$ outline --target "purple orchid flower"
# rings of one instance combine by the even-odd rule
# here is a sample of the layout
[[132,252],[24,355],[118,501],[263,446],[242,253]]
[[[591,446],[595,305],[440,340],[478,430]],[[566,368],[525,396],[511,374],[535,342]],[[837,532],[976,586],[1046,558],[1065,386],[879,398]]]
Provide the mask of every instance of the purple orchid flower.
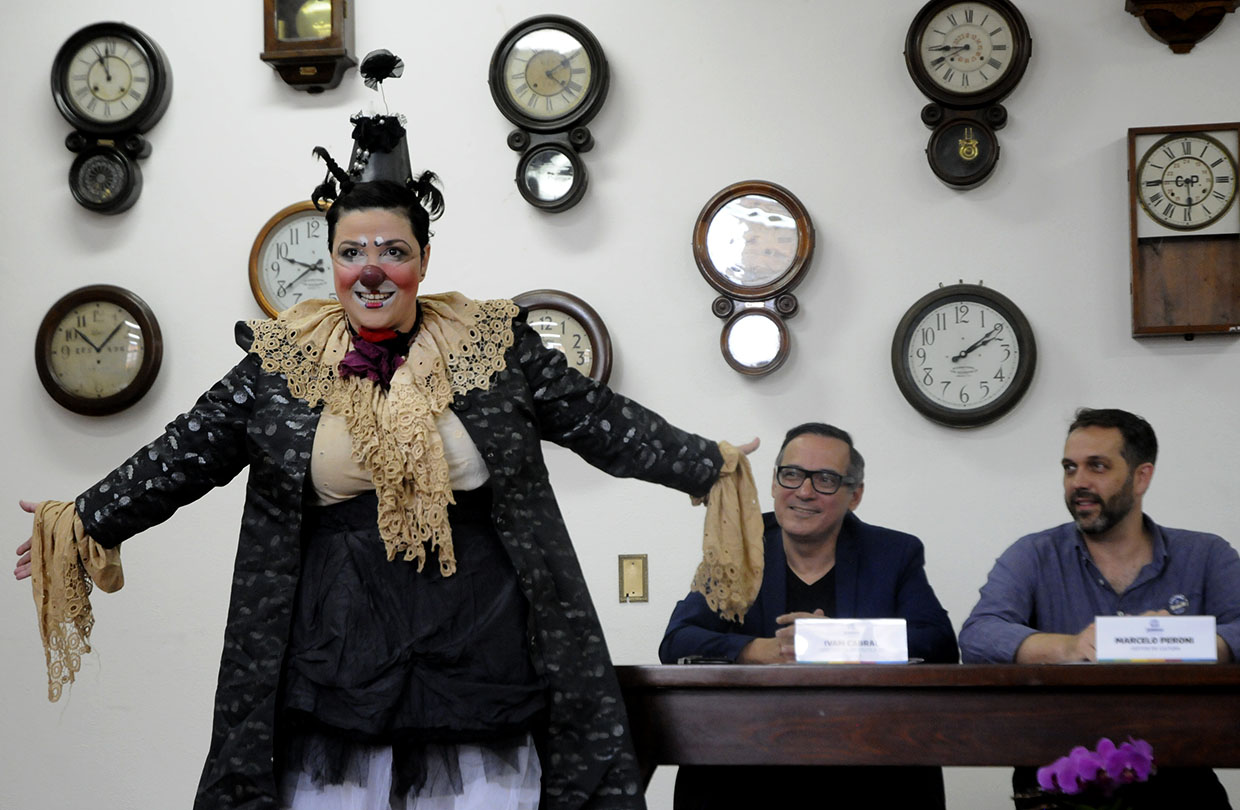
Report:
[[1146,781],[1154,769],[1153,762],[1152,747],[1148,742],[1131,738],[1126,742],[1122,743],[1119,747],[1104,754],[1105,769],[1110,778],[1121,784]]

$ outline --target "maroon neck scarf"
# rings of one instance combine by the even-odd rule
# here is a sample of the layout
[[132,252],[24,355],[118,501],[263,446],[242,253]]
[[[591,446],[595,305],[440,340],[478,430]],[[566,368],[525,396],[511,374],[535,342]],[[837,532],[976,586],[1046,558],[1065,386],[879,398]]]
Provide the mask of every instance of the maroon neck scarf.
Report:
[[410,343],[420,327],[422,311],[419,305],[414,326],[409,332],[402,333],[391,330],[373,330],[362,328],[355,330],[349,325],[353,347],[339,363],[337,371],[341,378],[355,377],[365,377],[378,384],[386,391],[390,389],[391,379],[395,372],[404,362]]

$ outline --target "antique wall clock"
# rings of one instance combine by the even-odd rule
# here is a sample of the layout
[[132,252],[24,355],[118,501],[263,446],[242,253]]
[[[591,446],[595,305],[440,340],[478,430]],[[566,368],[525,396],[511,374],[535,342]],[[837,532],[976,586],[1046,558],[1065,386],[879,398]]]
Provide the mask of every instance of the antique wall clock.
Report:
[[56,302],[45,315],[37,334],[35,350],[36,367],[43,386],[56,402],[78,414],[105,415],[115,413],[133,404],[148,391],[157,375],[162,361],[162,338],[158,323],[149,307],[133,292],[111,285],[92,285],[72,291]]
[[796,315],[800,305],[791,291],[804,277],[809,268],[814,246],[814,228],[805,207],[788,189],[766,181],[746,181],[727,186],[710,199],[699,214],[693,231],[693,254],[702,277],[721,295],[711,304],[714,314],[725,321],[719,344],[728,365],[745,375],[763,375],[778,369],[787,358],[791,341],[785,320]]
[[612,362],[612,350],[609,332],[598,313],[588,304],[577,296],[558,290],[540,289],[523,293],[512,298],[514,302],[527,310],[527,322],[539,335],[545,345],[563,352],[570,366],[604,385],[609,380]]
[[921,112],[922,123],[933,130],[926,152],[932,170],[944,183],[959,189],[973,188],[987,179],[998,161],[999,147],[995,133],[1007,123],[1007,111],[999,102],[1015,88],[1025,73],[1033,50],[1027,22],[1010,0],[932,0],[917,13],[907,33],[904,52],[907,69],[917,88],[932,100]]
[[989,423],[1011,410],[1024,395],[1033,377],[1037,358],[1036,345],[1031,327],[1021,310],[1008,298],[984,286],[962,283],[940,288],[922,297],[907,310],[894,332],[891,353],[892,370],[900,391],[911,405],[930,420],[952,427],[973,427]]
[[264,49],[259,58],[273,67],[283,81],[296,89],[317,93],[337,87],[347,69],[357,64],[353,55],[354,43],[354,15],[350,13],[349,0],[263,0],[264,26]]
[[327,243],[327,226],[324,215],[310,200],[290,205],[273,215],[260,230],[254,241],[249,259],[249,281],[254,298],[267,315],[274,317],[300,301],[315,298],[336,298],[330,249]]
[[1240,151],[1240,123],[1230,123],[1137,128],[1128,130],[1128,161],[1133,322],[1133,336],[1240,333],[1240,289],[1234,282],[1236,268],[1240,266],[1240,206],[1236,201],[1237,170]]
[[144,33],[123,23],[106,22],[89,25],[70,36],[62,45],[54,59],[51,74],[51,91],[60,114],[76,129],[66,139],[66,147],[78,155],[70,169],[69,184],[75,199],[84,207],[101,214],[117,214],[134,205],[143,183],[137,160],[150,156],[151,144],[142,136],[160,120],[170,103],[173,77],[166,58],[158,44]]
[[580,155],[593,147],[593,138],[586,124],[599,112],[606,97],[610,80],[609,69],[602,47],[590,31],[570,18],[554,15],[544,15],[525,20],[506,33],[493,52],[488,80],[493,100],[502,114],[518,128],[508,135],[508,147],[520,153],[515,181],[524,200],[547,213],[566,210],[580,201],[588,184],[588,172]]

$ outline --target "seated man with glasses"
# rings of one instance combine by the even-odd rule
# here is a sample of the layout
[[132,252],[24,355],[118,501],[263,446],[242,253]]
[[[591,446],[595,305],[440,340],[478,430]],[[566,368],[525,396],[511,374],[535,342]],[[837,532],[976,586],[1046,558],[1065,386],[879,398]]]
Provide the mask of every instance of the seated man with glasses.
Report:
[[[774,512],[765,514],[765,567],[760,593],[741,624],[729,622],[711,611],[702,595],[694,591],[676,605],[658,652],[662,663],[707,659],[749,664],[794,662],[792,622],[799,617],[868,618],[904,618],[907,623],[909,657],[936,663],[957,663],[958,649],[952,625],[925,576],[923,543],[912,535],[864,523],[854,515],[864,490],[864,461],[847,432],[825,423],[806,423],[788,431],[779,453],[772,484]],[[761,767],[681,767],[676,783],[676,810],[777,805],[781,797],[818,795],[838,806],[853,806],[854,801],[872,802],[877,795],[909,807],[944,807],[941,770],[937,768],[830,767]]]

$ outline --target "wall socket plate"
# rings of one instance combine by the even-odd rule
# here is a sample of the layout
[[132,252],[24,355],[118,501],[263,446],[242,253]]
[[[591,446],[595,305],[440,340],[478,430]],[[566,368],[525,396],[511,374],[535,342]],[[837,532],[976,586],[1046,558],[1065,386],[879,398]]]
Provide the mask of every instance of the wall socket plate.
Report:
[[638,554],[636,555],[619,555],[619,602],[649,602],[648,585],[647,554]]

